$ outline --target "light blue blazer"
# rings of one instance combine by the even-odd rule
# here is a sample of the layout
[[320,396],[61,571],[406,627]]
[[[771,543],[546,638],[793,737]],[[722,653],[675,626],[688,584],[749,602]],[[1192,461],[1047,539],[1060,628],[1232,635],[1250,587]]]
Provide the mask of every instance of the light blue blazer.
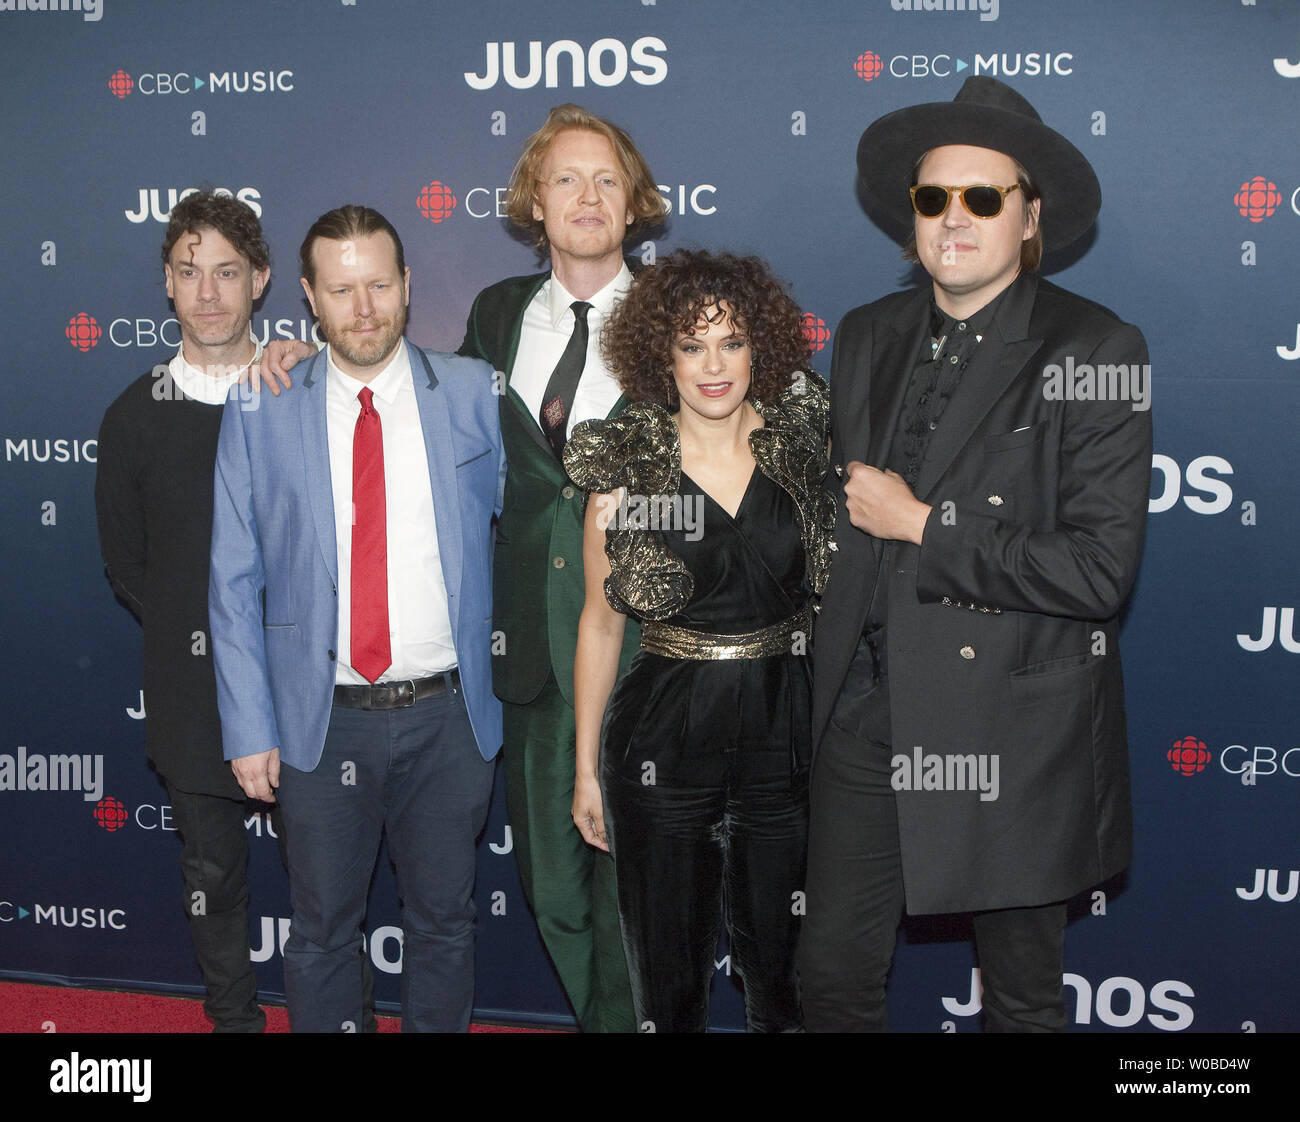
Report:
[[[302,771],[314,770],[320,759],[329,722],[336,671],[338,595],[336,534],[326,422],[327,361],[323,350],[308,363],[298,387],[279,396],[233,394],[225,406],[216,461],[209,610],[225,758],[235,759],[279,747],[281,761]],[[491,687],[491,582],[495,516],[500,514],[505,465],[492,368],[484,361],[424,351],[407,343],[431,480],[439,548],[452,631],[469,715],[481,756],[493,759],[502,743],[502,711]]]

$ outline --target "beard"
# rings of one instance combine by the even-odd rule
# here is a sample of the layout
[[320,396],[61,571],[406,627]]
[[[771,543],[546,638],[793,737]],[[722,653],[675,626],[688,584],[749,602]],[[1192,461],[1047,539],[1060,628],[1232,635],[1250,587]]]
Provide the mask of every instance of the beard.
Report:
[[[362,324],[353,323],[346,327],[331,320],[320,319],[319,323],[321,332],[329,346],[356,368],[369,368],[384,362],[389,358],[402,337],[406,321],[406,310],[404,306],[395,317],[384,319],[373,318]],[[376,333],[363,338],[357,338],[352,332],[359,326],[375,329]]]

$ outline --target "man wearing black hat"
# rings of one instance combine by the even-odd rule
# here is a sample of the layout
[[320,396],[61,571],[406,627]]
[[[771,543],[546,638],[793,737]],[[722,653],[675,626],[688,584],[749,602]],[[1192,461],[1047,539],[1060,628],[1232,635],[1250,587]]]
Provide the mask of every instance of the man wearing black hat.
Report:
[[1092,226],[1101,194],[1088,160],[1010,88],[991,78],[969,78],[953,102],[911,107],[882,117],[863,134],[857,157],[864,184],[887,218],[913,231],[904,254],[923,265],[933,285],[892,295],[848,313],[836,335],[831,384],[833,452],[841,499],[834,558],[817,629],[812,819],[800,976],[808,1027],[819,1032],[886,1029],[885,984],[901,914],[972,912],[987,1031],[1062,1031],[1065,1027],[1062,969],[1067,899],[1125,868],[1131,849],[1129,782],[1117,616],[1137,572],[1152,463],[1147,352],[1140,332],[1097,304],[1064,291],[1036,275],[1042,250],[1066,247]]

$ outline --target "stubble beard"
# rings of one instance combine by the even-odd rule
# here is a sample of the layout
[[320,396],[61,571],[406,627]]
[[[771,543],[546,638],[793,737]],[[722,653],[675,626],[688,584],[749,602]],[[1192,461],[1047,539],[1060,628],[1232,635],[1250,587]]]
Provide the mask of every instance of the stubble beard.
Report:
[[361,368],[373,367],[387,360],[402,337],[406,321],[406,311],[404,307],[396,318],[370,321],[369,326],[379,329],[380,334],[360,343],[352,341],[349,329],[341,329],[332,324],[322,325],[327,343],[353,366]]

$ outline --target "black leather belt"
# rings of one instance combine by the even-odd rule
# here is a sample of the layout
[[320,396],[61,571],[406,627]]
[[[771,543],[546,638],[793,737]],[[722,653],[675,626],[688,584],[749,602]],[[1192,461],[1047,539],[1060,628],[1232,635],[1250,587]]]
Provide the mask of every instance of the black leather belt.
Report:
[[458,669],[454,668],[447,672],[420,679],[378,683],[373,685],[351,685],[339,684],[334,687],[333,705],[364,710],[386,710],[413,706],[417,701],[443,695],[449,688],[454,692],[461,692],[461,682]]

